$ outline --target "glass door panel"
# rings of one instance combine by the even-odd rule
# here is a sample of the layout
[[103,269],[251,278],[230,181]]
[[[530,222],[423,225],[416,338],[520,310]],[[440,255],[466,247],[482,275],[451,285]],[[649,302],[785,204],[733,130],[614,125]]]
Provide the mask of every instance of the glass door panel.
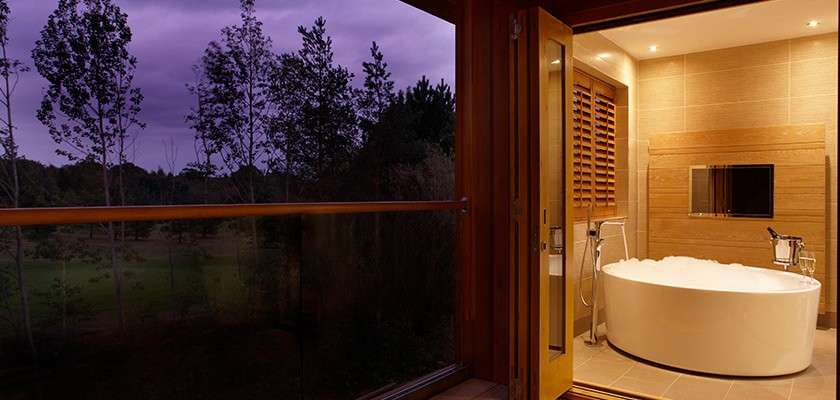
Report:
[[548,158],[546,174],[548,189],[549,256],[549,347],[551,359],[565,352],[564,333],[565,329],[564,308],[565,276],[563,269],[563,207],[564,203],[562,183],[563,163],[563,120],[564,114],[562,109],[563,97],[563,67],[562,62],[564,49],[562,44],[550,39],[545,42],[545,50],[548,62],[548,78],[546,92],[548,103],[546,133],[548,142],[547,147]]

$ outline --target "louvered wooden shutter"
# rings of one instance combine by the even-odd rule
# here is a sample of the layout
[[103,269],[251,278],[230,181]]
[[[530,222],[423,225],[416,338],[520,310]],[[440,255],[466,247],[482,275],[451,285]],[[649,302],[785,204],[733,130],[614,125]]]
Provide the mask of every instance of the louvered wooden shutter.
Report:
[[574,122],[574,194],[573,198],[575,207],[588,207],[593,201],[593,190],[592,174],[594,170],[594,150],[592,145],[594,136],[593,131],[593,102],[591,77],[575,73],[573,118]]
[[611,216],[616,214],[616,147],[615,143],[616,125],[615,88],[608,84],[576,69],[574,83],[573,131],[574,139],[574,178],[573,199],[577,218],[585,218],[591,205],[593,216]]

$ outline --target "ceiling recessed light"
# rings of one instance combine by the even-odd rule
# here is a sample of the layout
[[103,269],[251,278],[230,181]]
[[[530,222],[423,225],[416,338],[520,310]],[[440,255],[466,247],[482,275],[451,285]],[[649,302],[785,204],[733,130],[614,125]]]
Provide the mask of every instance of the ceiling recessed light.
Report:
[[649,51],[652,52],[656,52],[658,49],[658,45],[652,45],[650,46],[649,47]]
[[819,21],[815,20],[811,20],[806,23],[807,28],[808,27],[811,28],[815,28],[819,25]]
[[556,59],[552,61],[551,60],[551,64],[556,65],[561,63],[561,60],[560,59]]
[[596,56],[600,59],[607,59],[611,57],[611,54],[609,53],[601,53]]

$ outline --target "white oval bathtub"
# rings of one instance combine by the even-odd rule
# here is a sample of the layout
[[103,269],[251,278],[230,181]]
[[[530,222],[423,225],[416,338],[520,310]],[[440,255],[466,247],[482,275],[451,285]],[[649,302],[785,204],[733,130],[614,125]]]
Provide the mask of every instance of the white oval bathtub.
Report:
[[668,257],[660,261],[634,259],[607,265],[602,268],[606,308],[608,340],[621,350],[644,359],[669,366],[707,373],[743,376],[776,376],[801,371],[810,365],[819,300],[820,282],[798,274],[683,257]]

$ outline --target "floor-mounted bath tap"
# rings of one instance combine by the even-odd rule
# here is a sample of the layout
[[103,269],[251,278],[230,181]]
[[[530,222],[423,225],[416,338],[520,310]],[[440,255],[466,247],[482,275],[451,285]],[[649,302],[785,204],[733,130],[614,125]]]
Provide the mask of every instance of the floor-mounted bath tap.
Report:
[[587,221],[587,240],[584,255],[586,252],[586,248],[590,248],[590,254],[592,262],[592,288],[590,302],[586,301],[583,295],[581,287],[582,273],[585,256],[581,262],[581,268],[578,279],[578,289],[580,298],[584,305],[592,308],[592,314],[589,339],[584,341],[590,345],[594,345],[598,344],[597,332],[598,320],[598,287],[601,262],[602,247],[605,240],[601,236],[603,226],[608,225],[613,225],[620,226],[624,243],[625,259],[629,259],[629,255],[625,230],[625,217],[620,217],[593,221],[588,216]]

